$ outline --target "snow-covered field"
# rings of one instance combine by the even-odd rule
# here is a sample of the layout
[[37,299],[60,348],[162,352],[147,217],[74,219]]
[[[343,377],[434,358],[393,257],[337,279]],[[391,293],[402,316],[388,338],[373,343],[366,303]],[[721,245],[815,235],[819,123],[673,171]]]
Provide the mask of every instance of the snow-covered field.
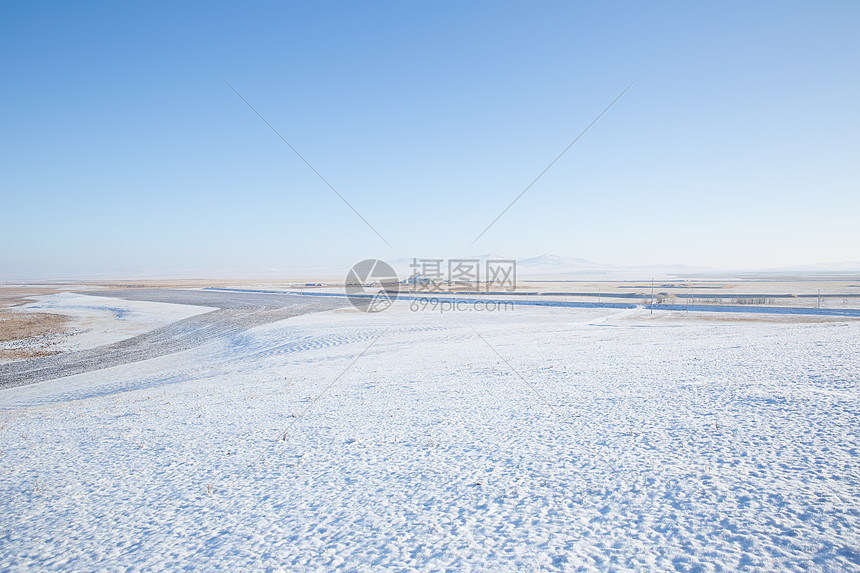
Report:
[[66,352],[87,349],[124,340],[145,333],[172,322],[214,310],[206,307],[143,301],[122,300],[65,292],[33,297],[37,301],[19,307],[20,312],[38,312],[64,315],[71,318],[70,331],[36,339],[17,340],[3,344],[0,348],[21,349],[44,347],[57,352]]
[[737,321],[634,310],[527,308],[504,312],[413,313],[405,302],[374,316],[345,309],[300,316],[225,337],[177,354],[0,392],[0,569],[214,569],[237,570],[376,569],[483,570],[672,569],[860,570],[860,321],[806,323],[787,319]]

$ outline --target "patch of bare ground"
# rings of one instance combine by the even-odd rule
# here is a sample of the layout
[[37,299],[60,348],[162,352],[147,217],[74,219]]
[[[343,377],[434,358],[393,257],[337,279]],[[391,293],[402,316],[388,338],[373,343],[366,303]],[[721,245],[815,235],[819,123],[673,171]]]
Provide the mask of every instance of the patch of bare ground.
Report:
[[35,301],[30,297],[57,292],[53,288],[2,288],[0,292],[0,362],[7,362],[57,354],[61,351],[52,348],[59,337],[71,330],[69,317],[57,314],[20,312],[16,307]]

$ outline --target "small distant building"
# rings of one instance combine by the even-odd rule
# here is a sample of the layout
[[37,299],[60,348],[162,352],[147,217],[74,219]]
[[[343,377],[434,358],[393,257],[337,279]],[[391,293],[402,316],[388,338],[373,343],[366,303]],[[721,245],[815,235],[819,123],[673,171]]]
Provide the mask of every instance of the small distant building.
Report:
[[400,282],[400,284],[413,285],[425,285],[433,283],[433,279],[417,274],[409,277]]

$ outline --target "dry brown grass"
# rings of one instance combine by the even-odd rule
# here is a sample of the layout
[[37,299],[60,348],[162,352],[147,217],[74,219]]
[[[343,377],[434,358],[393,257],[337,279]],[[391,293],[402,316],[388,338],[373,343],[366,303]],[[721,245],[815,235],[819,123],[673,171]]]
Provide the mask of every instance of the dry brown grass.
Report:
[[69,322],[68,317],[56,314],[42,313],[24,313],[6,309],[0,309],[0,342],[7,342],[47,336],[63,331]]
[[5,362],[9,362],[53,355],[61,353],[59,350],[53,350],[46,348],[30,348],[26,349],[7,350],[0,349],[0,361]]
[[11,361],[56,354],[59,352],[50,348],[52,340],[59,334],[66,332],[70,329],[70,318],[58,314],[21,312],[13,308],[34,301],[32,297],[57,292],[52,288],[2,288],[0,292],[0,343],[13,343],[17,341],[29,341],[24,348],[0,348],[0,361]]

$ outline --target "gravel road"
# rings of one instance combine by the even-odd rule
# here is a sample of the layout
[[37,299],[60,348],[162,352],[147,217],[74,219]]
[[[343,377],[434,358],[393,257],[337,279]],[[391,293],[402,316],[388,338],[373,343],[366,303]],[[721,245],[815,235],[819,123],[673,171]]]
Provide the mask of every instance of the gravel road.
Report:
[[191,348],[220,337],[230,335],[263,324],[277,321],[293,316],[332,309],[348,305],[348,301],[333,297],[307,297],[296,295],[152,288],[148,289],[124,289],[86,292],[81,294],[136,300],[213,307],[217,310],[178,321],[139,336],[96,348],[21,361],[0,365],[0,389],[14,387],[163,356]]

